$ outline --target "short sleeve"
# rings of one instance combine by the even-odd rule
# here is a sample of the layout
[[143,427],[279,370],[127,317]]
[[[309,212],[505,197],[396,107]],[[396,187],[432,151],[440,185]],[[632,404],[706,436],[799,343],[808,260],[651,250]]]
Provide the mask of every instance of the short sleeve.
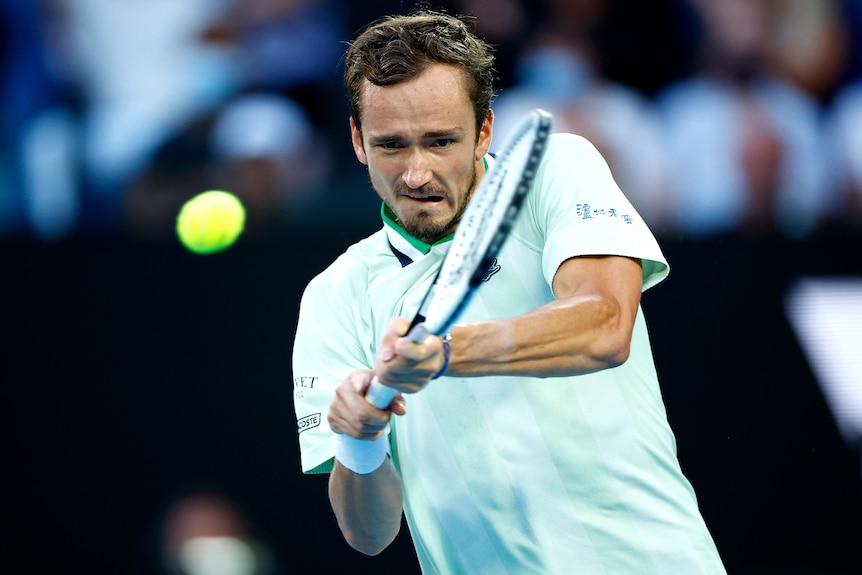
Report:
[[543,259],[543,271],[550,286],[560,265],[570,257],[593,255],[615,255],[636,258],[642,260],[643,274],[642,290],[646,290],[663,280],[669,274],[669,265],[650,229],[617,185],[605,160],[594,146],[582,137],[570,134],[553,134],[542,162],[530,197],[532,224],[541,236]]
[[358,368],[369,367],[368,352],[360,341],[361,327],[364,322],[360,304],[365,298],[355,293],[356,280],[351,281],[338,260],[336,263],[311,281],[304,292],[301,302],[292,358],[294,393],[294,405],[297,421],[303,473],[329,472],[334,454],[334,435],[329,426],[326,417],[335,389],[350,372]]

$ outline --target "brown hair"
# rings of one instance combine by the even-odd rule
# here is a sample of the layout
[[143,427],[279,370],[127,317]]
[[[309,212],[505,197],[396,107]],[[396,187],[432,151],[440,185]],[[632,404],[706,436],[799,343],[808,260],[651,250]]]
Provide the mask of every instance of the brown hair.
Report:
[[346,55],[344,84],[348,96],[351,116],[361,132],[361,115],[360,100],[365,80],[379,86],[388,86],[414,78],[433,63],[453,64],[461,67],[467,82],[468,96],[473,104],[478,131],[490,110],[494,95],[493,78],[493,57],[490,46],[476,36],[469,28],[465,20],[440,12],[422,10],[407,16],[388,16],[366,28],[351,44]]

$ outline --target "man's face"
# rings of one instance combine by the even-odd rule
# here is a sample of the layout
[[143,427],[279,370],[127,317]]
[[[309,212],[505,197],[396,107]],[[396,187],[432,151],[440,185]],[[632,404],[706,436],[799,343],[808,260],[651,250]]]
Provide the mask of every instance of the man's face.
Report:
[[410,234],[428,243],[432,243],[454,231],[476,184],[483,174],[482,159],[490,147],[493,115],[486,119],[477,137],[474,111],[465,88],[463,73],[455,65],[433,64],[416,78],[391,86],[377,86],[367,82],[361,96],[362,134],[351,119],[352,142],[358,159],[367,166],[372,185],[381,198],[396,216],[400,225]]

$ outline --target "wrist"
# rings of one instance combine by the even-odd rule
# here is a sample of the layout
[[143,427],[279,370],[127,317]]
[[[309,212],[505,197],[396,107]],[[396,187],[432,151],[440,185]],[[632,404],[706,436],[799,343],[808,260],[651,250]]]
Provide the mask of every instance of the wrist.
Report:
[[444,354],[444,362],[441,368],[432,378],[432,380],[437,379],[443,376],[447,370],[449,366],[451,353],[451,348],[450,343],[452,338],[451,333],[447,333],[446,335],[442,337],[442,341]]
[[386,434],[381,435],[378,439],[372,441],[360,440],[344,434],[335,434],[335,457],[342,466],[355,473],[362,474],[368,474],[378,469],[385,461],[388,451],[388,439]]

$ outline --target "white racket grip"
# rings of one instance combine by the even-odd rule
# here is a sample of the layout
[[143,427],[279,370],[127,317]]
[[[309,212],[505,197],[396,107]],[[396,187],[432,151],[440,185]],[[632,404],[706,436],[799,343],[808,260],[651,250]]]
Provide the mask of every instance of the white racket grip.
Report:
[[368,402],[379,409],[387,409],[395,395],[396,391],[394,388],[382,384],[376,376],[374,376],[366,394],[365,397]]
[[[366,400],[379,409],[387,409],[389,406],[396,392],[394,388],[382,384],[375,374],[366,394]],[[419,323],[412,328],[406,337],[419,344],[426,339],[430,333],[423,323]]]

